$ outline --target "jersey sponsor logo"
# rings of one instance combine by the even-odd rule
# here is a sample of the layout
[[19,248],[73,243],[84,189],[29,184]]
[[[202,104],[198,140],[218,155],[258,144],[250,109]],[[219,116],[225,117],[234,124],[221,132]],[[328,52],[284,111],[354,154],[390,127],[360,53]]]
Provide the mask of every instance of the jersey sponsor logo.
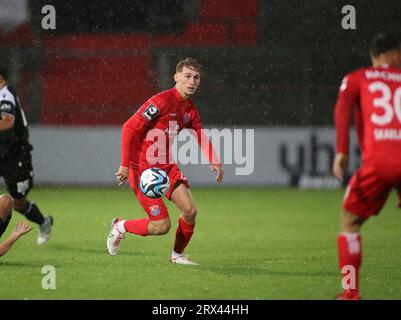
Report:
[[168,128],[165,129],[165,132],[171,136],[176,135],[179,133],[180,128],[176,121],[169,121],[169,125]]
[[160,112],[158,108],[153,104],[150,104],[142,114],[146,119],[150,121],[160,114]]
[[155,205],[150,207],[150,211],[152,216],[156,216],[160,214],[160,209],[158,205]]

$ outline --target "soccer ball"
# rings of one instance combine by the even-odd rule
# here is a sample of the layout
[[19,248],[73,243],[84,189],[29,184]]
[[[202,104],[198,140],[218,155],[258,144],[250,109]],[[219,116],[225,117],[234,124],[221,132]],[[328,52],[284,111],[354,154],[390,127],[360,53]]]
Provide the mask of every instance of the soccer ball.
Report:
[[140,181],[140,188],[143,193],[148,197],[153,198],[159,198],[166,194],[169,189],[170,185],[169,177],[165,171],[157,168],[151,168],[146,170],[141,174]]

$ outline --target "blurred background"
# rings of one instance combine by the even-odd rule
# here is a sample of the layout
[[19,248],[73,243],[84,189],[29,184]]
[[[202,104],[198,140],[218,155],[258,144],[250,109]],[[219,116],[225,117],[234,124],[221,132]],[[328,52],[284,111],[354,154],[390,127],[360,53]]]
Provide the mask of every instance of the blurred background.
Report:
[[[370,63],[367,51],[371,37],[378,31],[401,32],[401,2],[397,0],[344,1],[222,0],[149,0],[145,1],[125,0],[113,1],[43,0],[0,0],[0,61],[10,67],[10,82],[18,91],[31,126],[31,140],[35,147],[34,158],[36,181],[40,183],[94,184],[114,184],[114,173],[119,163],[120,127],[150,96],[173,85],[172,78],[177,61],[190,55],[200,61],[206,69],[206,75],[194,100],[199,108],[204,126],[210,128],[248,129],[254,129],[254,170],[250,176],[235,175],[235,163],[228,164],[226,182],[230,184],[275,185],[292,185],[308,187],[339,187],[329,175],[334,149],[333,112],[339,85],[344,74]],[[195,185],[214,183],[205,166],[187,166],[184,171]],[[356,30],[344,30],[341,25],[344,5],[353,5],[356,10]],[[56,9],[56,29],[42,29],[42,8],[50,3]],[[353,140],[350,174],[358,164],[358,153]]]

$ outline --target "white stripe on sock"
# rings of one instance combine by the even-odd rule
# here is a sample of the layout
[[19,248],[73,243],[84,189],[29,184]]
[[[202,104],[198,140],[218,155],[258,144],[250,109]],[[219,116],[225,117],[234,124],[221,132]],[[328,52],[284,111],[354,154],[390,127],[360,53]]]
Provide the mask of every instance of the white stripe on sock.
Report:
[[360,246],[360,242],[358,239],[360,233],[355,233],[343,232],[345,233],[341,233],[345,236],[347,240],[348,248],[350,254],[356,254],[360,252],[361,250]]
[[28,202],[29,205],[28,206],[27,211],[26,209],[24,213],[25,215],[28,214],[32,209],[32,207],[34,203],[32,202]]

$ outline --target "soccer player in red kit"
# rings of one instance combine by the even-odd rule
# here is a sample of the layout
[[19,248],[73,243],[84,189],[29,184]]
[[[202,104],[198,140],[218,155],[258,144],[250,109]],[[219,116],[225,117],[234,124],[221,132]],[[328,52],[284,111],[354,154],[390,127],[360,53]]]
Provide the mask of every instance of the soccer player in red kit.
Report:
[[370,49],[372,67],[363,68],[349,74],[344,78],[340,88],[335,110],[336,142],[336,155],[333,165],[333,174],[342,181],[348,160],[349,138],[349,128],[353,112],[359,147],[362,154],[362,165],[353,175],[346,190],[343,202],[343,211],[341,217],[341,232],[337,237],[340,268],[344,276],[343,281],[343,292],[336,297],[341,300],[359,300],[359,271],[362,259],[360,227],[371,216],[379,213],[386,201],[391,190],[396,189],[401,200],[401,44],[399,40],[387,34],[378,34],[373,40]]
[[[187,180],[178,167],[176,163],[172,162],[170,146],[178,132],[185,128],[192,129],[196,134],[198,143],[211,164],[211,169],[217,172],[216,182],[221,183],[223,176],[223,170],[211,143],[202,133],[199,112],[189,97],[195,93],[201,79],[201,66],[195,59],[187,58],[177,64],[174,79],[176,84],[173,88],[162,92],[152,97],[140,107],[138,111],[123,125],[122,140],[121,164],[116,175],[120,186],[128,179],[141,205],[148,214],[148,218],[132,220],[114,218],[107,242],[107,247],[110,254],[115,255],[126,232],[142,236],[153,235],[162,235],[168,233],[171,224],[167,208],[161,198],[149,198],[140,191],[139,180],[142,172],[151,167],[156,167],[166,171],[170,180],[170,187],[166,195],[168,199],[174,202],[181,213],[178,222],[174,246],[170,261],[177,264],[197,265],[184,254],[184,250],[189,242],[194,231],[197,210]],[[152,157],[154,149],[158,150],[156,158],[166,160],[156,164]],[[156,142],[152,138],[146,139],[149,133],[159,135]]]

